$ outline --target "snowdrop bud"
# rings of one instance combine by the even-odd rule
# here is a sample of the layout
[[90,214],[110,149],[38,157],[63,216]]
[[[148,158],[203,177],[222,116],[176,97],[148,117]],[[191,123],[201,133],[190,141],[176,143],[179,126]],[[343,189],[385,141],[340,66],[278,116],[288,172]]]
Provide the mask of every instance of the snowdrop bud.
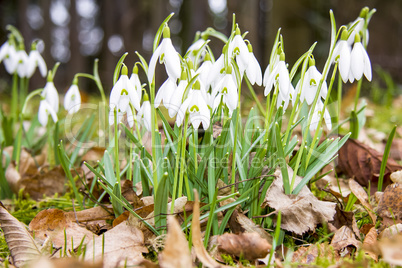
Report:
[[170,38],[170,29],[168,25],[166,23],[165,26],[163,30],[163,38]]
[[64,106],[70,115],[71,114],[78,112],[80,108],[81,104],[81,98],[80,93],[78,87],[78,78],[74,77],[72,84],[66,94],[64,100]]
[[359,16],[360,17],[365,19],[367,16],[369,12],[369,8],[367,6],[363,8],[362,9]]

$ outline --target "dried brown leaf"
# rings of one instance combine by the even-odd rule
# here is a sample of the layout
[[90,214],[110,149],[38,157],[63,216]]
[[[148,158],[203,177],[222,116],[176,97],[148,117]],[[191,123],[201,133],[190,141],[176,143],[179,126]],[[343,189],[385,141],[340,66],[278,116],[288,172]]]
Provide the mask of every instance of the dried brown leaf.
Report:
[[[348,139],[338,152],[338,169],[349,177],[354,177],[358,183],[364,187],[368,187],[370,185],[372,191],[371,194],[373,194],[377,188],[378,180],[383,154],[354,139]],[[387,162],[383,186],[387,186],[390,182],[389,175],[394,171],[402,169],[402,166],[390,157]]]
[[366,210],[368,213],[373,223],[375,224],[376,220],[376,216],[373,212],[373,209],[371,205],[368,200],[368,195],[361,185],[354,180],[350,178],[349,182],[349,186],[352,192],[360,202]]
[[334,251],[332,247],[326,243],[322,243],[324,244],[317,244],[311,245],[307,247],[301,247],[297,250],[294,253],[292,257],[292,262],[295,262],[303,264],[309,264],[315,261],[315,260],[318,256],[322,258],[325,258],[330,260],[330,262],[338,261],[340,260],[340,256],[337,251]]
[[218,237],[218,249],[224,253],[232,255],[239,257],[241,256],[248,260],[253,261],[257,259],[266,257],[272,247],[265,239],[261,238],[259,234],[255,233],[250,233],[232,234],[226,233]]
[[168,216],[168,230],[164,249],[159,257],[159,261],[160,267],[165,268],[187,268],[193,266],[190,252],[187,240],[178,222],[174,216]]
[[208,253],[204,247],[202,239],[200,223],[200,212],[198,192],[194,189],[194,199],[195,201],[193,211],[193,216],[191,228],[192,238],[192,243],[197,257],[202,263],[204,265],[207,267],[211,267],[213,268],[218,267],[222,267],[222,265],[215,261]]
[[88,162],[90,163],[95,162],[101,160],[103,156],[106,149],[105,147],[97,147],[95,146],[88,150],[82,157],[82,161]]
[[374,226],[373,228],[370,229],[370,230],[367,234],[363,242],[363,247],[365,250],[366,255],[370,256],[370,257],[376,261],[378,261],[378,255],[375,251],[368,249],[370,248],[377,243],[377,239],[378,233],[377,235],[377,231]]
[[[264,203],[275,209],[277,211],[281,211],[282,217],[281,228],[298,234],[302,234],[310,230],[314,230],[316,225],[324,222],[328,222],[332,220],[335,213],[335,203],[322,201],[318,200],[310,191],[307,186],[304,186],[298,195],[285,195],[283,188],[283,182],[281,173],[278,169],[275,173],[277,177],[273,182],[267,192]],[[293,171],[289,166],[288,168],[289,179],[293,177]],[[295,186],[301,181],[300,176],[296,176]]]
[[387,238],[379,242],[379,247],[381,251],[382,259],[386,262],[391,265],[395,265],[402,266],[402,235],[398,234],[389,239]]
[[85,228],[78,225],[75,218],[73,214],[57,209],[48,209],[40,212],[36,215],[34,219],[30,222],[29,227],[30,230],[35,233],[35,238],[38,242],[43,243],[46,239],[50,238],[53,243],[55,247],[64,247],[66,243],[67,249],[71,249],[72,243],[77,246],[84,238],[84,243],[86,243],[91,239],[94,234]]
[[360,232],[358,228],[354,213],[350,211],[344,211],[339,208],[339,206],[336,206],[336,212],[334,216],[334,220],[330,222],[337,230],[344,226],[350,227],[353,230],[357,237],[360,237]]
[[386,186],[386,188],[379,202],[377,210],[378,215],[383,218],[383,224],[386,226],[390,226],[396,223],[402,223],[402,184],[396,183]]
[[30,268],[73,268],[71,267],[78,268],[102,268],[104,267],[102,261],[94,263],[92,261],[84,262],[79,260],[75,258],[55,258],[51,259],[45,258],[40,258],[39,260],[30,265]]
[[103,259],[104,263],[104,267],[112,267],[138,265],[144,259],[141,253],[147,253],[148,251],[144,244],[144,237],[142,232],[138,229],[132,226],[128,222],[124,222],[104,233],[104,238],[101,236],[95,237],[94,241],[90,241],[87,245],[85,260],[90,261],[94,260],[97,261]]
[[335,233],[330,244],[335,250],[340,251],[349,246],[353,246],[358,249],[361,247],[361,242],[357,240],[356,239],[352,229],[346,226],[343,226],[336,232]]
[[41,256],[41,252],[38,246],[23,224],[20,222],[7,211],[0,201],[0,226],[2,230],[13,260],[13,264],[17,267],[23,266],[32,261],[37,259]]
[[385,229],[381,232],[379,236],[381,239],[390,238],[398,234],[402,234],[402,224],[400,223],[393,225]]

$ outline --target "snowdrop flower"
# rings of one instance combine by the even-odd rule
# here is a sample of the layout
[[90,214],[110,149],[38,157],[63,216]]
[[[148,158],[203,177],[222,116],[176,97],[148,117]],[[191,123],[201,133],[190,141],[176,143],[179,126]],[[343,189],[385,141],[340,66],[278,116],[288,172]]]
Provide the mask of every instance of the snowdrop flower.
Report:
[[238,97],[238,95],[237,86],[234,80],[232,73],[232,67],[228,65],[226,72],[223,77],[218,84],[214,87],[212,92],[212,96],[216,96],[215,99],[213,107],[215,111],[216,110],[220,103],[221,98],[223,102],[228,107],[230,115],[237,107],[239,95]]
[[138,121],[142,120],[146,129],[149,131],[151,130],[151,106],[149,100],[148,94],[145,91],[144,93],[143,102],[141,107],[137,115]]
[[[321,78],[322,80],[322,75],[317,69],[315,65],[315,60],[310,57],[309,62],[310,66],[304,76],[304,80],[302,81],[300,79],[296,86],[296,92],[293,96],[292,101],[294,105],[296,99],[296,95],[301,91],[300,96],[300,100],[301,104],[305,99],[308,105],[310,105],[313,103]],[[328,89],[326,81],[323,81],[320,92],[320,97],[324,99],[326,98]]]
[[212,65],[208,73],[205,83],[206,88],[209,88],[210,86],[214,87],[215,84],[221,80],[223,76],[223,72],[225,67],[224,52],[226,48],[226,44],[223,49],[223,52],[219,57]]
[[[203,38],[200,38],[191,45],[190,46],[187,51],[186,54],[189,59],[194,62],[196,61],[196,57],[199,52],[199,51],[208,40],[204,40]],[[204,48],[202,53],[201,51],[201,56],[206,53]]]
[[78,86],[78,79],[75,77],[72,84],[68,90],[65,96],[64,101],[64,106],[65,108],[68,112],[68,114],[72,114],[78,112],[80,108],[81,104],[81,97]]
[[283,100],[288,99],[290,95],[289,94],[290,92],[289,87],[290,83],[289,72],[287,68],[284,60],[285,58],[284,53],[281,53],[280,60],[279,62],[267,79],[267,81],[265,86],[264,95],[267,96],[270,92],[277,84],[279,88],[279,94],[282,94],[282,98]]
[[38,120],[42,126],[46,126],[48,122],[48,118],[49,114],[50,114],[52,118],[55,123],[59,120],[58,119],[56,112],[53,109],[51,105],[48,103],[46,99],[44,99],[40,101],[40,103],[38,113]]
[[22,77],[27,77],[28,65],[28,56],[25,50],[23,49],[19,49],[16,53],[15,59],[14,59],[16,62],[16,70],[19,77],[24,78]]
[[45,62],[43,58],[39,52],[36,48],[36,43],[32,43],[32,47],[27,60],[27,64],[26,77],[31,78],[34,73],[37,66],[43,78],[44,76],[45,78],[47,71],[47,67]]
[[236,58],[236,62],[239,68],[240,74],[242,76],[249,63],[249,50],[247,46],[240,33],[240,29],[236,25],[235,35],[231,42],[229,43],[228,50],[229,56],[237,57]]
[[8,55],[10,46],[13,46],[10,44],[10,40],[7,40],[0,48],[0,62],[4,60],[7,56]]
[[[310,116],[312,116],[310,127],[309,126],[310,131],[315,131],[317,128],[320,117],[324,106],[321,100],[318,100],[315,108],[313,113],[312,114],[310,109]],[[331,117],[327,109],[328,108],[325,108],[324,115],[323,117],[326,124],[328,130],[331,130],[332,128]]]
[[[209,52],[208,54],[207,52],[205,56],[203,62],[198,69],[197,68],[196,74],[199,74],[199,80],[205,85],[209,84],[208,83],[208,78],[213,65],[212,61],[211,60]],[[206,87],[209,88],[209,87],[210,86]]]
[[183,122],[186,113],[189,112],[189,119],[194,129],[198,129],[201,123],[204,130],[208,129],[210,124],[210,111],[207,105],[200,88],[200,84],[198,80],[194,82],[194,83],[192,88],[189,93],[187,99],[183,103],[180,108],[177,114],[176,120],[176,124],[179,128]]
[[296,95],[292,84],[290,82],[289,84],[289,89],[288,87],[289,92],[288,95],[283,96],[282,94],[278,94],[277,105],[277,110],[283,103],[283,112],[284,114],[289,104],[289,101]]
[[59,96],[56,88],[53,82],[53,79],[51,71],[49,71],[47,82],[41,94],[41,95],[51,107],[54,112],[57,113],[59,109]]
[[256,84],[260,86],[261,86],[262,82],[262,74],[260,65],[254,55],[251,43],[248,43],[248,55],[249,53],[248,59],[249,57],[249,62],[247,67],[245,71],[247,76],[249,80],[252,85]]
[[348,35],[347,30],[343,30],[341,37],[341,39],[335,46],[333,59],[338,61],[338,66],[339,72],[344,83],[348,83],[347,82],[349,78],[350,67],[351,55],[351,49],[348,43],[347,44]]
[[17,52],[15,46],[15,42],[14,38],[11,34],[8,40],[8,41],[3,44],[0,49],[0,62],[4,60],[4,64],[6,71],[10,74],[14,74],[17,68],[18,61],[17,56]]
[[165,107],[168,108],[170,107],[170,100],[173,95],[175,90],[177,87],[175,80],[175,79],[169,77],[162,85],[159,89],[155,97],[154,105],[156,109],[157,108],[158,108],[162,100]]
[[124,65],[122,69],[121,75],[119,79],[113,87],[111,91],[110,98],[110,109],[111,111],[109,115],[109,123],[111,126],[114,122],[114,110],[117,109],[118,115],[118,122],[121,122],[122,116],[125,112],[131,112],[130,104],[138,111],[140,108],[140,101],[134,86],[130,81],[128,77],[128,68]]
[[270,75],[275,68],[278,64],[280,60],[280,58],[279,54],[278,54],[273,57],[273,62],[271,63],[269,63],[264,72],[263,81],[263,86],[265,87],[267,85],[268,79]]
[[169,77],[176,80],[180,77],[181,73],[181,66],[180,59],[179,55],[175,49],[170,38],[170,28],[166,25],[163,31],[163,39],[161,43],[158,47],[154,52],[152,56],[149,64],[148,75],[148,80],[151,84],[154,78],[156,63],[159,57],[159,63],[164,63],[166,71]]
[[352,75],[351,78],[354,79],[359,80],[361,79],[363,74],[364,74],[368,81],[371,81],[372,77],[372,73],[370,60],[368,55],[361,42],[360,41],[360,35],[356,35],[355,41],[351,54],[351,71]]
[[140,80],[138,74],[138,68],[136,63],[133,68],[133,71],[130,77],[130,81],[134,86],[136,90],[136,92],[139,98],[139,100],[141,100],[142,92],[142,88]]
[[[360,35],[360,34],[363,30],[364,26],[364,22],[365,20],[361,17],[358,18],[350,24],[351,26],[357,23],[355,27],[347,40],[347,41],[350,46],[354,43],[355,37],[356,35]],[[367,38],[368,36],[368,31],[366,28]]]
[[182,99],[186,88],[188,84],[187,79],[187,75],[186,71],[183,71],[178,85],[171,97],[169,103],[169,109],[168,107],[169,116],[172,118],[176,115],[182,103]]

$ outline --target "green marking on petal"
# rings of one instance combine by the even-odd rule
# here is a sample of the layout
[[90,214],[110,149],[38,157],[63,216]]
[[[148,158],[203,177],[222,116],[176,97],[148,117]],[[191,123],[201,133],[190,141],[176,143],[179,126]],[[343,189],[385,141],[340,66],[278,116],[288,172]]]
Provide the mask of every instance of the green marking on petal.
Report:
[[224,87],[221,92],[223,94],[227,94],[228,92],[228,91],[227,87]]
[[197,105],[193,105],[193,106],[189,108],[189,110],[191,113],[195,112],[199,112],[199,107]]
[[315,80],[316,79],[311,79],[310,82],[310,86],[316,86],[317,84]]
[[122,95],[128,95],[128,91],[126,89],[122,89],[121,94]]

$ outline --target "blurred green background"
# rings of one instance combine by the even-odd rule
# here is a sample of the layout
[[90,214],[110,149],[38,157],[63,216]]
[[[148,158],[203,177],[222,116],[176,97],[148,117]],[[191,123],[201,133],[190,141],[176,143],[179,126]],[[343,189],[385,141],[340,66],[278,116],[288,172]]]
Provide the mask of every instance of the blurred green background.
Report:
[[[278,28],[281,27],[285,43],[286,61],[291,65],[317,40],[318,44],[314,53],[320,70],[327,56],[329,43],[329,8],[334,11],[338,27],[356,19],[362,7],[376,8],[377,12],[369,24],[370,38],[368,50],[373,65],[375,86],[379,89],[393,87],[392,94],[398,91],[397,86],[401,83],[402,61],[402,0],[396,0],[245,0],[102,0],[0,0],[0,43],[6,42],[7,38],[6,25],[11,24],[19,28],[25,38],[27,49],[34,39],[42,39],[45,45],[42,53],[50,69],[56,61],[60,61],[61,65],[55,79],[55,83],[60,93],[64,93],[68,88],[75,73],[80,72],[92,73],[93,59],[100,58],[100,74],[107,93],[111,87],[113,71],[120,56],[126,51],[130,53],[125,62],[131,69],[134,62],[138,59],[133,52],[138,51],[148,60],[150,59],[153,39],[158,26],[169,13],[176,12],[170,23],[173,42],[179,52],[184,53],[194,39],[196,31],[202,31],[210,26],[228,35],[231,27],[233,12],[242,31],[249,31],[247,38],[251,41],[256,56],[264,70],[267,65],[273,41]],[[1,65],[0,70],[0,94],[7,94],[11,78]],[[45,80],[37,72],[31,80],[30,90],[44,86]],[[89,81],[80,81],[80,88],[89,94],[95,86]],[[216,53],[220,53],[223,43],[211,37],[211,45]],[[375,72],[380,68],[380,73]],[[163,75],[158,76],[163,80]]]

